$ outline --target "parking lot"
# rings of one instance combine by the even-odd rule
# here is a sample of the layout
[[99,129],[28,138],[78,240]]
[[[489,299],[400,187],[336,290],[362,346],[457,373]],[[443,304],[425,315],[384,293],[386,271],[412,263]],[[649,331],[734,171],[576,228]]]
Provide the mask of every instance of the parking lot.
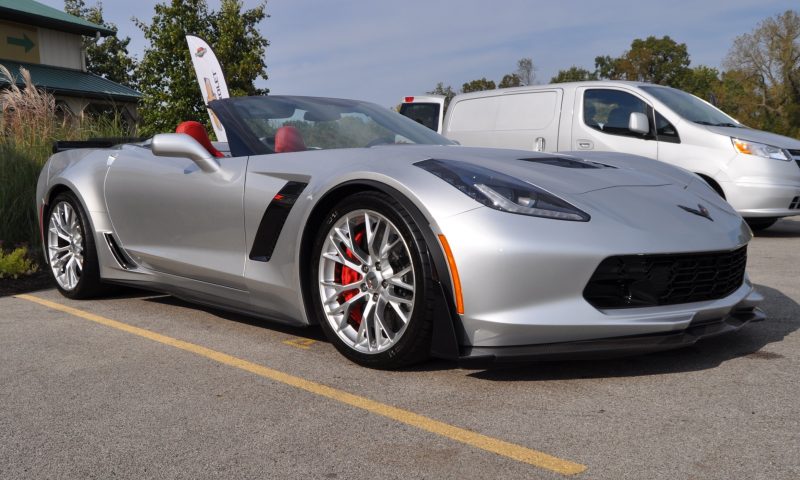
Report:
[[686,349],[624,359],[527,364],[502,369],[465,370],[450,362],[435,361],[401,372],[373,371],[350,364],[316,330],[289,329],[246,317],[191,305],[169,296],[136,291],[98,301],[68,301],[52,289],[0,300],[0,479],[43,478],[466,478],[709,479],[800,479],[800,220],[783,220],[750,243],[749,275],[764,295],[769,320]]

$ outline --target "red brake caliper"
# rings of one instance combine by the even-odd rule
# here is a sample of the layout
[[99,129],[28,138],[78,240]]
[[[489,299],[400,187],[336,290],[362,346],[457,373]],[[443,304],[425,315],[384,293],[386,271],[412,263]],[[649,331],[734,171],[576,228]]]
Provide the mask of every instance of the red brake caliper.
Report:
[[[341,285],[345,285],[356,282],[363,277],[360,273],[344,265],[337,264],[335,272],[336,279]],[[360,325],[363,317],[362,306],[361,302],[351,306],[349,317],[349,323],[357,329]],[[342,292],[340,302],[342,303],[348,301],[360,291],[358,289],[355,289]],[[361,243],[365,232],[362,230],[357,233],[353,239],[354,243]],[[355,261],[356,258],[352,251],[348,248],[345,253],[348,258]]]

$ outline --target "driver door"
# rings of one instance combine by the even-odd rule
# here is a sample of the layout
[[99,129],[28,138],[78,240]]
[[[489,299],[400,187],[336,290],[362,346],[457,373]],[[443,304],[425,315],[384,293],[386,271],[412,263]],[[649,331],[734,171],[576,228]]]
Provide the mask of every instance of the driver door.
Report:
[[105,183],[105,197],[110,218],[121,245],[137,264],[162,273],[246,291],[243,275],[245,258],[243,199],[247,157],[219,158],[220,170],[213,173],[202,172],[191,159],[155,156],[147,147],[131,146],[120,151],[116,158],[109,157],[110,166]]
[[577,88],[576,103],[574,111],[572,136],[573,150],[600,151],[614,151],[658,159],[658,145],[651,120],[651,132],[644,135],[633,132],[628,129],[629,113],[637,112],[644,113],[648,118],[652,118],[652,107],[641,98],[625,90],[614,88]]

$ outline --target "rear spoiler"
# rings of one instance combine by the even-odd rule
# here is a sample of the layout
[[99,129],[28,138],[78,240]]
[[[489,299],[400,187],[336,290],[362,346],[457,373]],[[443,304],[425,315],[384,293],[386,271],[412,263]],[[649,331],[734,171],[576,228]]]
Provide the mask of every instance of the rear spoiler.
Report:
[[108,138],[95,138],[83,141],[57,141],[53,142],[52,152],[53,154],[72,149],[95,148],[99,149],[104,148],[111,148],[117,145],[129,143],[136,143],[145,141],[147,137],[110,137]]

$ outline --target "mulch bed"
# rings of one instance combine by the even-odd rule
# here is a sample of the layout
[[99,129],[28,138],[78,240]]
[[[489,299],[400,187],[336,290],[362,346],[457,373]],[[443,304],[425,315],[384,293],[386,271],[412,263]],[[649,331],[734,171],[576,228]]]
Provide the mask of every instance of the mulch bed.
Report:
[[33,274],[15,279],[7,278],[0,279],[0,297],[8,296],[22,293],[26,293],[46,289],[55,288],[55,284],[49,271],[45,270],[40,267],[39,271]]

